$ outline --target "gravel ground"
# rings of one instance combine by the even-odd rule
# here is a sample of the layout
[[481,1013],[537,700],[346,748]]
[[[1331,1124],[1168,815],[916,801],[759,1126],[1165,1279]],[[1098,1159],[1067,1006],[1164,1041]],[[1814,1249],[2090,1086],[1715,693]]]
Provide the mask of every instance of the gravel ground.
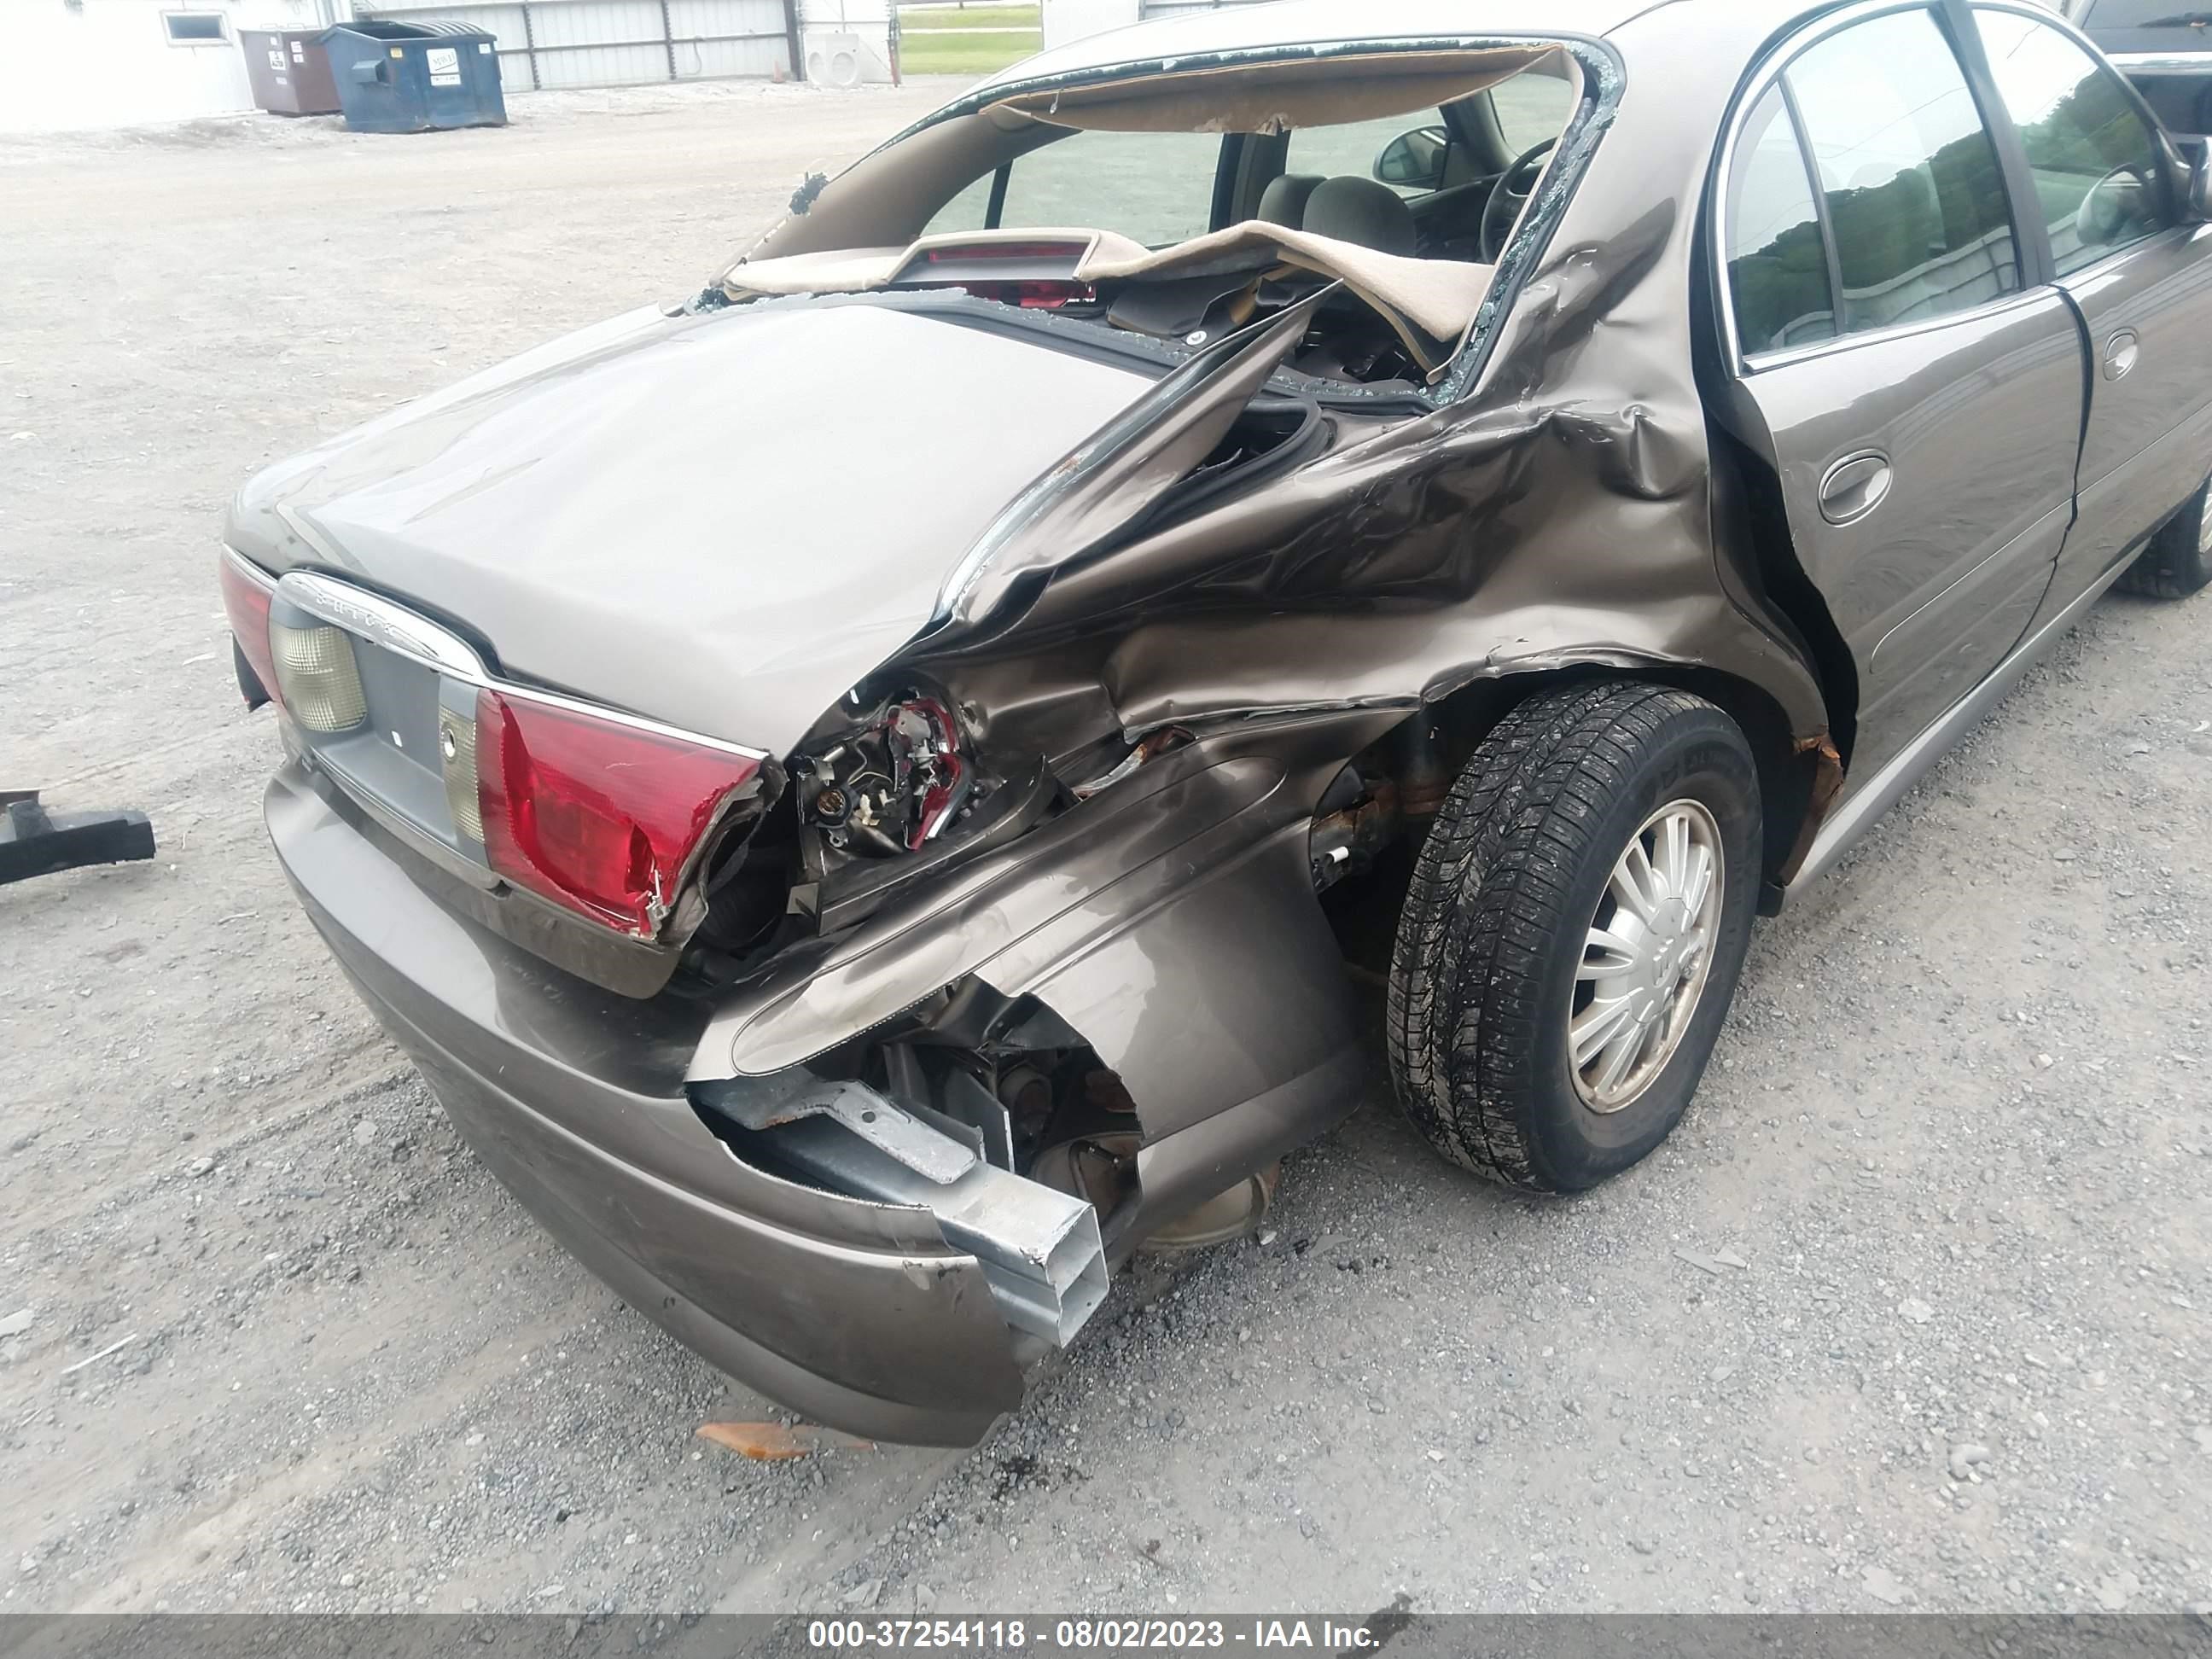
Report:
[[287,895],[258,823],[274,733],[237,708],[212,574],[221,502],[256,465],[573,325],[695,286],[714,260],[773,216],[802,171],[847,156],[946,94],[924,85],[851,94],[742,86],[519,99],[510,130],[394,140],[265,119],[0,145],[9,302],[0,321],[0,781],[42,785],[58,806],[142,805],[162,837],[160,861],[1,889],[0,1448],[0,1609],[1264,1608],[1322,1601],[1342,1609],[2169,1609],[2212,1600],[2212,1085],[2207,1007],[2212,606],[2112,600],[1800,909],[1763,928],[1716,1067],[1686,1125],[1646,1166],[1579,1200],[1535,1204],[1471,1183],[1428,1157],[1390,1111],[1380,1075],[1351,1123],[1296,1159],[1261,1240],[1136,1271],[1026,1407],[975,1452],[842,1451],[764,1467],[703,1445],[696,1425],[767,1411],[622,1305],[545,1240],[477,1164],[348,991]]

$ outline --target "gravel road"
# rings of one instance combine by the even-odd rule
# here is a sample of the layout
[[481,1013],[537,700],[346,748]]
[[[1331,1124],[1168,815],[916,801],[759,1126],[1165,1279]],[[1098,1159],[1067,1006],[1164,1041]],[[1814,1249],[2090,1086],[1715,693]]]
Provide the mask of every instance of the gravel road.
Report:
[[854,94],[735,86],[517,99],[510,130],[391,140],[263,118],[87,138],[0,141],[7,296],[0,331],[0,783],[42,786],[58,807],[143,806],[162,839],[158,862],[0,888],[0,1610],[1273,1608],[1557,1609],[2172,1609],[2212,1601],[2212,606],[2112,600],[1800,909],[1763,928],[1716,1067],[1686,1123],[1646,1166],[1579,1200],[1537,1204],[1474,1184],[1430,1158],[1391,1112],[1380,1073],[1351,1123],[1293,1161],[1267,1234],[1196,1259],[1142,1262],[1024,1409],[974,1453],[847,1450],[758,1466],[696,1440],[698,1424],[768,1413],[574,1267],[480,1169],[330,965],[267,854],[257,806],[275,735],[237,707],[212,572],[222,500],[259,463],[572,325],[695,288],[715,259],[770,219],[803,171],[847,157],[948,94],[921,84]]

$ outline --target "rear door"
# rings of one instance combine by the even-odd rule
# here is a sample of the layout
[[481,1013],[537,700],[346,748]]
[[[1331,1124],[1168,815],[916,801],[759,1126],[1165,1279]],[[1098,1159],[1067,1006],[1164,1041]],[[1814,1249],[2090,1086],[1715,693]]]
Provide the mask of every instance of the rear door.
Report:
[[1943,22],[1931,6],[1863,5],[1825,19],[1786,45],[1747,88],[1728,151],[1719,222],[1733,424],[1774,462],[1796,552],[1850,648],[1860,684],[1851,775],[1863,780],[1975,685],[2019,641],[2042,599],[2067,531],[2082,413],[2083,348],[2066,298],[2044,281],[2040,244],[2025,245],[2012,222],[1999,155]]
[[2032,210],[2047,224],[2055,281],[2081,310],[2094,365],[2077,483],[2078,514],[2045,608],[2055,612],[2090,585],[2199,487],[2212,464],[2206,409],[2212,398],[2212,231],[2181,221],[2181,183],[2166,146],[2120,77],[2048,15],[2027,5],[1976,4],[1972,14],[1998,97],[2019,136],[2036,197]]

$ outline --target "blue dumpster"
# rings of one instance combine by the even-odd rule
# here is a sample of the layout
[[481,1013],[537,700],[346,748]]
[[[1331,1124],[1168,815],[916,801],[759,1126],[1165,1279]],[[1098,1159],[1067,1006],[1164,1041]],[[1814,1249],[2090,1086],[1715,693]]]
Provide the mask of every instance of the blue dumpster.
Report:
[[411,23],[377,18],[359,18],[328,28],[321,37],[348,128],[363,131],[400,132],[506,124],[500,67],[493,35],[483,30],[450,22]]

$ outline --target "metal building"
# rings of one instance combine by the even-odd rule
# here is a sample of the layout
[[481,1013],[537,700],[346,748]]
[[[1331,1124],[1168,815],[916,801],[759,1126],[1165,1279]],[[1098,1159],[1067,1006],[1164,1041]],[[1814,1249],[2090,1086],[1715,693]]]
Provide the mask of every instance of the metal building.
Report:
[[410,0],[356,1],[356,14],[410,22],[451,22],[483,29],[494,35],[506,87],[512,92],[738,77],[804,79],[800,0],[476,0],[465,3],[416,4]]
[[250,110],[256,105],[239,35],[240,29],[315,30],[336,19],[328,0],[4,0],[0,8],[8,38],[0,56],[0,132],[67,131],[169,122]]

